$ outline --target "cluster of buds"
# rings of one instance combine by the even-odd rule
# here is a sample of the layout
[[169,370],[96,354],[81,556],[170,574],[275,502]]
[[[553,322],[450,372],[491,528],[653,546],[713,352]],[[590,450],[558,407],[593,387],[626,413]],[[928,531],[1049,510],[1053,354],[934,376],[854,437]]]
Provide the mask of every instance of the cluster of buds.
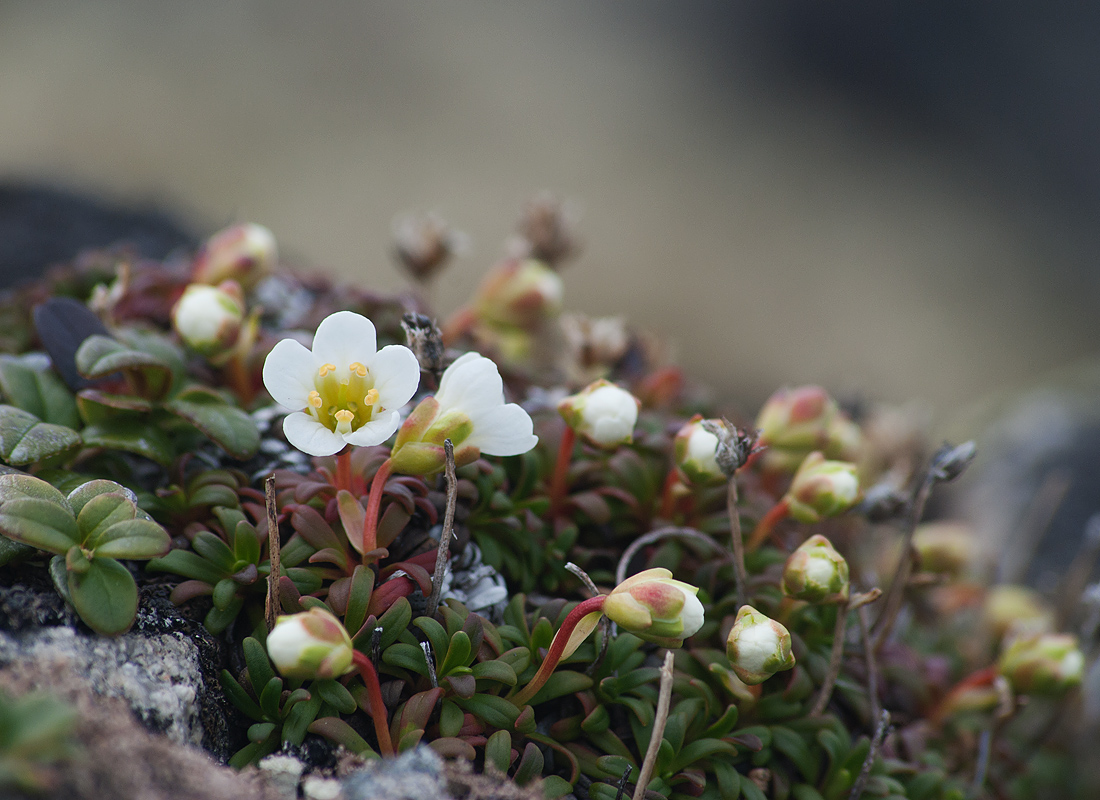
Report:
[[750,686],[762,683],[777,672],[788,670],[794,666],[795,660],[791,650],[791,635],[784,626],[748,605],[744,605],[739,610],[727,639],[727,657],[737,677]]
[[707,421],[697,414],[693,417],[679,430],[674,439],[674,460],[681,474],[688,482],[699,485],[717,484],[726,482],[727,476],[719,464],[716,457],[720,442],[718,436],[708,428]]
[[573,206],[548,192],[542,192],[532,198],[525,204],[518,226],[521,239],[521,252],[555,266],[573,257],[581,248],[576,232],[578,214]]
[[946,521],[921,524],[915,529],[912,545],[919,555],[919,564],[922,571],[953,577],[958,577],[975,560],[976,546],[974,531],[970,526],[958,522]]
[[590,318],[578,313],[562,314],[560,324],[566,346],[563,350],[564,368],[573,382],[582,383],[606,376],[623,359],[630,345],[631,338],[623,317]]
[[704,609],[697,597],[698,588],[671,578],[671,572],[663,568],[651,568],[623,581],[607,596],[603,605],[603,613],[622,628],[646,640],[667,647],[676,647],[700,629],[704,621]]
[[568,425],[592,444],[598,447],[610,449],[632,441],[634,427],[637,421],[640,402],[628,391],[604,379],[599,379],[578,393],[560,400],[557,409]]
[[1042,695],[1058,695],[1070,688],[1080,684],[1083,678],[1085,661],[1076,637],[1070,634],[1041,633],[1019,636],[1012,640],[1001,655],[998,665],[999,672],[1008,679],[1014,691],[1021,694]]
[[239,339],[245,318],[244,300],[240,285],[231,279],[214,286],[202,283],[189,284],[171,312],[174,329],[187,346],[214,362],[221,360],[229,354]]
[[860,428],[848,418],[824,389],[818,386],[805,386],[792,389],[780,389],[769,398],[760,410],[755,426],[761,431],[760,442],[768,447],[764,455],[764,464],[770,470],[792,472],[812,451],[820,451],[834,459],[855,460],[860,446],[861,437]]
[[537,329],[545,320],[557,317],[562,308],[563,288],[560,276],[543,262],[533,259],[513,259],[501,263],[488,274],[476,292],[473,302],[473,309],[479,320],[490,325],[531,331]]
[[354,649],[352,641],[346,629],[334,615],[323,609],[315,607],[306,612],[279,617],[276,624],[267,637],[267,650],[272,661],[281,674],[289,678],[312,679],[337,678],[352,671]]
[[247,223],[231,226],[213,235],[206,243],[194,262],[192,270],[192,278],[194,282],[217,285],[227,280],[234,280],[246,291],[252,288],[264,277],[271,272],[277,260],[276,243],[272,232],[262,225]]
[[813,535],[788,557],[782,576],[782,587],[785,594],[795,599],[817,604],[846,603],[850,594],[849,569],[847,562],[825,536]]
[[838,515],[853,507],[860,498],[860,485],[855,465],[847,462],[827,460],[821,452],[812,452],[805,458],[792,479],[791,485],[785,498],[790,516],[802,522],[815,523],[824,518]]

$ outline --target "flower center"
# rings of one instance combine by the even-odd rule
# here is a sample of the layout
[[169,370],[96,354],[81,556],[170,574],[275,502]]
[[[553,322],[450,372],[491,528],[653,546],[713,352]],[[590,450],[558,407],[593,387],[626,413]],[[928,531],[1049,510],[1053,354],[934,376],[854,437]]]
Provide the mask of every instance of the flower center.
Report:
[[342,434],[348,434],[358,429],[370,421],[374,413],[386,410],[379,405],[379,391],[373,387],[373,380],[367,368],[361,362],[353,362],[345,369],[339,369],[334,364],[326,363],[320,367],[314,380],[315,389],[308,394],[308,406],[303,410],[330,430]]

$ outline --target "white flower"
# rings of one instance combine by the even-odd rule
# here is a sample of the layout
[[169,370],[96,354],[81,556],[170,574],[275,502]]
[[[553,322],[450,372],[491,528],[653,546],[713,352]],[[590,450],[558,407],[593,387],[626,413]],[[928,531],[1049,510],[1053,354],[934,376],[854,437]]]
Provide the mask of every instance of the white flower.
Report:
[[369,446],[383,443],[400,425],[399,409],[411,399],[419,383],[420,367],[414,354],[405,346],[391,345],[376,351],[375,327],[367,318],[349,311],[340,311],[321,321],[314,338],[312,352],[294,340],[284,339],[275,346],[265,361],[263,375],[264,385],[276,402],[295,411],[285,418],[283,428],[288,441],[299,450],[315,456],[333,455],[346,445]]
[[522,455],[538,443],[530,416],[519,405],[504,402],[503,382],[493,361],[474,352],[463,355],[445,370],[435,397],[425,398],[412,412],[401,427],[391,457],[395,471],[407,474],[428,474],[442,468],[445,462],[443,441],[451,438],[457,464],[471,463],[482,454],[497,456]]
[[748,605],[744,605],[739,610],[727,639],[727,656],[736,675],[746,684],[755,685],[763,682],[774,673],[790,669],[795,665],[795,659],[791,651],[791,636],[784,626]]
[[568,424],[595,445],[606,448],[611,448],[632,441],[632,435],[637,419],[640,403],[631,393],[604,379],[596,381],[577,394],[566,398],[559,403],[558,411]]

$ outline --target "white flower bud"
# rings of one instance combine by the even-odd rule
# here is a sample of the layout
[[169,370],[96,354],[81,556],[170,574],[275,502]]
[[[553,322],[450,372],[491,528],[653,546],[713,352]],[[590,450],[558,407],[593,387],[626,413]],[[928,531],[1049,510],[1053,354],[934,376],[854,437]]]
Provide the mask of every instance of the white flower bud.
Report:
[[671,572],[663,568],[652,568],[625,580],[607,595],[602,611],[622,628],[647,640],[669,647],[679,647],[684,640],[698,631],[704,622],[704,609],[697,597],[698,588],[671,578]]
[[784,626],[748,605],[743,605],[739,611],[727,639],[727,656],[734,671],[743,682],[750,685],[762,683],[777,672],[791,669],[796,662],[791,650],[791,636]]
[[727,481],[727,477],[721,468],[716,457],[719,445],[719,438],[704,426],[704,421],[700,415],[696,415],[680,429],[674,440],[674,453],[677,466],[686,478],[696,484],[723,483]]
[[173,309],[172,316],[174,328],[187,345],[205,356],[216,356],[231,348],[239,336],[244,315],[238,286],[229,282],[218,287],[195,283],[188,286]]
[[1009,681],[1016,692],[1037,695],[1057,695],[1081,683],[1084,673],[1084,658],[1075,636],[1068,634],[1041,633],[1022,636],[1011,641],[999,660],[998,669]]
[[275,626],[267,638],[267,649],[272,662],[284,677],[308,679],[340,677],[353,669],[353,644],[348,632],[335,616],[321,608],[312,608],[307,612],[279,617]]
[[819,522],[822,518],[835,516],[851,508],[859,499],[860,487],[855,465],[844,462],[826,460],[820,452],[814,452],[807,456],[795,474],[785,499],[788,504],[791,516],[802,522]]
[[842,603],[848,599],[850,589],[848,564],[824,535],[813,535],[790,555],[784,568],[782,586],[784,593],[793,598],[813,603]]
[[579,393],[563,399],[558,406],[559,413],[572,428],[587,438],[592,444],[609,449],[632,441],[633,430],[637,420],[640,403],[631,393],[605,380],[601,379],[591,384]]

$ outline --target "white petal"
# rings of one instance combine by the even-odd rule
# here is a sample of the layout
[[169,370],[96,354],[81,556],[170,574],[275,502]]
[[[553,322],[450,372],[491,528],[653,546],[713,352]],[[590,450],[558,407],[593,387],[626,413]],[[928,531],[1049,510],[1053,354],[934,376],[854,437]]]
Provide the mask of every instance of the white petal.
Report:
[[526,411],[516,404],[508,404],[499,407],[476,423],[474,431],[464,444],[470,444],[478,447],[483,454],[498,456],[506,456],[522,454],[532,449],[538,443],[538,437],[533,434],[533,423]]
[[343,369],[353,362],[369,363],[376,353],[376,328],[368,318],[350,311],[341,311],[330,315],[323,320],[318,327],[313,341],[313,355],[316,368],[329,362],[339,369]]
[[371,446],[383,443],[395,432],[400,424],[400,414],[395,410],[391,412],[385,412],[375,417],[368,423],[349,434],[343,435],[342,440],[350,444],[358,446]]
[[436,398],[443,412],[453,409],[463,410],[473,418],[486,411],[504,404],[503,383],[496,366],[490,359],[474,354],[466,354],[445,371]]
[[308,395],[314,388],[313,377],[316,370],[311,352],[298,342],[291,339],[284,339],[277,343],[266,358],[263,369],[263,382],[268,391],[276,402],[289,409],[296,410],[304,409],[308,404]]
[[297,449],[314,456],[326,456],[336,454],[344,447],[345,441],[343,437],[329,430],[304,412],[293,412],[285,418],[283,424],[283,430],[289,442]]
[[418,386],[420,377],[420,368],[418,360],[409,348],[399,345],[390,345],[382,348],[368,365],[374,383],[373,387],[378,390],[380,405],[387,410],[397,410],[404,406],[414,395]]

